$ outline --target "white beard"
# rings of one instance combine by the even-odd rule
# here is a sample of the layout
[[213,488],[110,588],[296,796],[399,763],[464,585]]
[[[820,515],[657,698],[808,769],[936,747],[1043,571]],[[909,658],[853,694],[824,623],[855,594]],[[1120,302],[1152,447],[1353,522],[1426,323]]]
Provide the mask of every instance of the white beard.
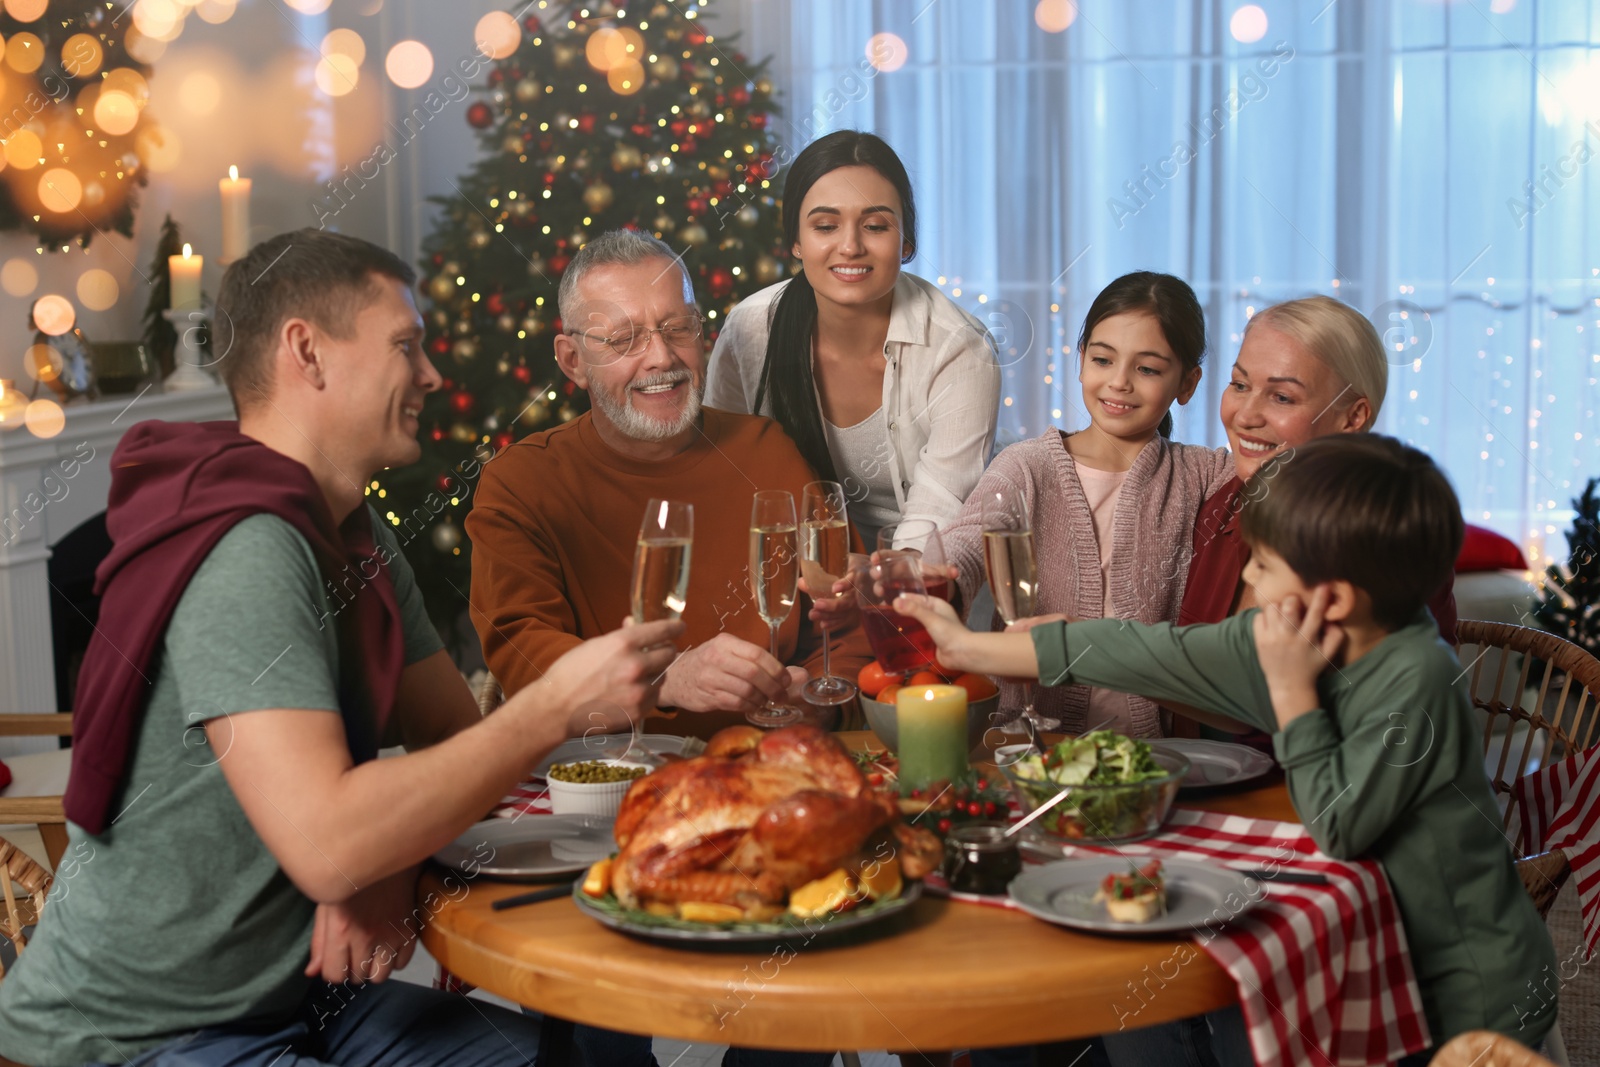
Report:
[[[604,390],[591,390],[591,401],[621,433],[630,438],[642,441],[657,442],[674,438],[697,424],[701,412],[704,383],[694,383],[692,374],[686,369],[661,373],[632,383],[620,398]],[[663,420],[645,415],[632,406],[631,393],[635,387],[674,383],[688,380],[691,386],[681,412],[675,419]]]

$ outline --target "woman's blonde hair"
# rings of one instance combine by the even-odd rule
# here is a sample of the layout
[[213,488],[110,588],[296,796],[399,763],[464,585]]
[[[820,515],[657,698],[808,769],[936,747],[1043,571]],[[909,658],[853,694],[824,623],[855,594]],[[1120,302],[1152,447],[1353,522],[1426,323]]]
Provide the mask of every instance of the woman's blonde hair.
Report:
[[1362,430],[1372,430],[1385,399],[1389,366],[1382,342],[1375,328],[1367,318],[1345,303],[1323,295],[1276,304],[1253,316],[1245,331],[1262,324],[1291,337],[1324,363],[1350,388],[1350,402],[1364,395],[1371,408],[1371,417]]

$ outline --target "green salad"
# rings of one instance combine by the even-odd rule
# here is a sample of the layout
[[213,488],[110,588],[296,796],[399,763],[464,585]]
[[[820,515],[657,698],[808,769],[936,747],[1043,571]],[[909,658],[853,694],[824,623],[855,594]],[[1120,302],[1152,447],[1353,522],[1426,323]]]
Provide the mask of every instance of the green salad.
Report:
[[1004,769],[1030,809],[1046,804],[1066,786],[1086,787],[1072,790],[1033,824],[1050,833],[1070,839],[1120,839],[1152,833],[1159,825],[1175,795],[1181,776],[1157,763],[1149,744],[1105,729],[1060,742],[1041,754],[1031,753]]

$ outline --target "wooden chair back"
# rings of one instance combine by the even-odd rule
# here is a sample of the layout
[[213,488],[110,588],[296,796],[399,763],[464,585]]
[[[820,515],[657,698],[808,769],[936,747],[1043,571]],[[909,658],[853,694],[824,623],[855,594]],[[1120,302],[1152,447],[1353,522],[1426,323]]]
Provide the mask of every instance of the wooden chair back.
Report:
[[[1499,749],[1490,779],[1497,796],[1506,798],[1502,826],[1508,833],[1520,823],[1512,787],[1520,775],[1594,745],[1600,712],[1600,661],[1576,645],[1550,633],[1516,625],[1463,619],[1458,624],[1458,638],[1462,646],[1479,646],[1479,651],[1466,665],[1473,705],[1485,713],[1484,749],[1486,761]],[[1571,871],[1567,855],[1559,849],[1517,860],[1517,871],[1541,916],[1546,916]],[[1519,830],[1513,840],[1517,853],[1524,845]],[[1538,661],[1544,666],[1535,673]]]
[[[51,866],[59,864],[67,844],[66,819],[60,796],[27,796],[13,797],[0,795],[0,825],[31,824],[37,827]],[[72,732],[72,717],[70,713],[0,714],[0,737],[53,736],[70,736]]]
[[44,906],[52,881],[52,875],[8,840],[0,838],[0,913],[0,979],[4,978],[6,957],[17,958],[26,947],[26,930],[36,924]]

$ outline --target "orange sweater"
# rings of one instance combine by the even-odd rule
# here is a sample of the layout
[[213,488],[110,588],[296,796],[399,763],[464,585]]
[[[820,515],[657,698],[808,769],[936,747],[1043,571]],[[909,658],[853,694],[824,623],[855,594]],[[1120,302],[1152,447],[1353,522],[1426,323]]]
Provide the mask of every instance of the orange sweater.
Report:
[[[777,423],[767,418],[706,409],[694,445],[666,461],[646,462],[626,458],[603,443],[588,414],[512,445],[485,467],[474,506],[464,524],[473,546],[471,604],[488,666],[508,694],[519,690],[580,641],[615,629],[630,611],[632,560],[646,501],[655,497],[690,503],[694,509],[694,541],[682,647],[693,647],[725,630],[763,648],[769,647],[768,627],[759,617],[747,579],[751,499],[757,489],[787,489],[798,498],[814,474]],[[809,603],[803,599],[780,629],[780,659],[819,675],[821,644],[808,619]],[[860,628],[834,637],[833,672],[851,680],[872,656]],[[716,714],[680,719],[677,728],[699,733],[743,718]]]

